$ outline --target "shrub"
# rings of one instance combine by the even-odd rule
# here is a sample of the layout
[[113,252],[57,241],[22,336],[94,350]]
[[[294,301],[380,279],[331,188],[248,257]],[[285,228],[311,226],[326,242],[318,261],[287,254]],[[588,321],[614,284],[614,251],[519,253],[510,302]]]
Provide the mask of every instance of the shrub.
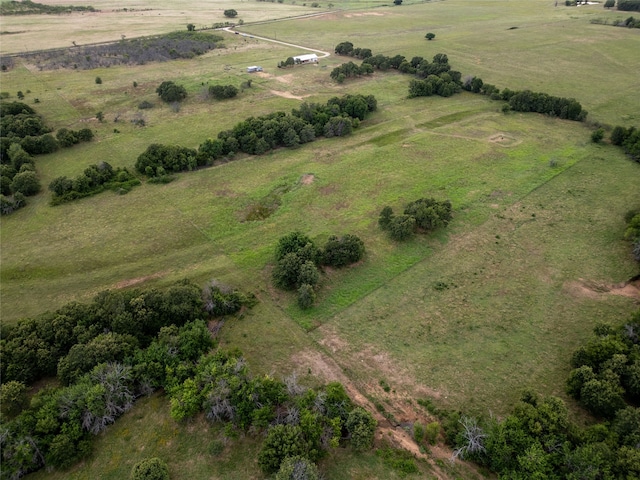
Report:
[[18,414],[27,404],[27,395],[26,397],[27,388],[24,383],[17,381],[10,381],[0,385],[0,410],[4,416],[12,417]]
[[434,39],[436,35],[430,32],[425,35],[425,38],[430,41]]
[[377,422],[369,412],[360,407],[357,407],[351,411],[348,415],[346,423],[346,427],[351,436],[350,442],[353,448],[357,451],[363,451],[371,448],[372,446]]
[[592,132],[591,137],[591,141],[594,143],[600,143],[604,137],[604,130],[600,128]]
[[382,230],[389,230],[394,216],[393,210],[389,205],[383,208],[380,214],[378,222],[379,225]]
[[313,286],[309,284],[302,284],[298,290],[298,295],[297,299],[298,305],[301,309],[307,309],[311,307],[314,303],[316,299],[316,295]]
[[294,231],[280,238],[276,247],[275,256],[278,261],[280,260],[289,253],[297,253],[305,248],[308,251],[309,257],[305,256],[305,260],[315,261],[317,257],[317,249],[311,239],[306,235],[298,231]]
[[285,458],[280,467],[275,477],[275,480],[319,480],[320,476],[316,465],[306,458],[302,456],[294,456]]
[[138,106],[139,109],[150,109],[154,107],[154,105],[153,103],[146,100],[143,100]]
[[19,192],[26,196],[31,196],[37,194],[41,189],[41,187],[36,173],[32,171],[26,171],[16,174],[11,183],[11,189],[14,194]]
[[398,241],[403,241],[411,238],[414,234],[416,223],[415,217],[404,214],[393,217],[389,226],[389,233],[392,239]]
[[234,9],[225,9],[223,13],[225,17],[232,18],[236,17],[238,14],[238,12]]
[[413,437],[416,442],[416,443],[420,444],[424,439],[425,435],[425,426],[418,422],[413,423]]
[[447,226],[452,217],[452,205],[448,200],[440,202],[432,198],[423,198],[408,204],[404,211],[405,214],[411,216],[415,219],[416,227],[426,231],[433,230],[437,228]]
[[102,84],[102,80],[101,77],[97,76],[95,79],[95,83],[98,84]]
[[183,86],[175,84],[173,81],[164,81],[157,87],[156,92],[164,102],[169,103],[178,102],[186,98],[187,94],[186,90]]
[[365,249],[363,241],[358,236],[347,234],[342,237],[330,236],[322,251],[321,256],[321,264],[339,268],[359,261],[365,253]]
[[300,426],[284,425],[280,424],[275,426],[270,429],[259,453],[258,458],[258,464],[265,473],[272,474],[279,470],[283,462],[287,457],[306,456],[306,443]]
[[441,428],[439,422],[432,422],[427,425],[425,435],[426,433],[426,438],[429,444],[434,445],[437,443],[437,438],[439,434]]
[[134,465],[130,477],[131,480],[169,480],[169,471],[165,462],[157,457],[146,459]]

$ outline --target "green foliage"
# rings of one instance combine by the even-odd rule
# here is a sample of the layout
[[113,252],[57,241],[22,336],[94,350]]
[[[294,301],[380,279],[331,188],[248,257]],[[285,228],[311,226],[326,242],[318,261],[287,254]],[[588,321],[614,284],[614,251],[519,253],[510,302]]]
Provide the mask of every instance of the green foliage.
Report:
[[209,86],[208,92],[214,99],[220,100],[232,98],[236,97],[239,92],[238,88],[232,85],[216,85],[212,86]]
[[68,385],[77,381],[80,376],[90,371],[96,366],[102,363],[123,361],[127,357],[132,356],[138,345],[137,339],[131,335],[109,332],[95,337],[85,344],[78,343],[72,346],[68,354],[60,359],[57,369],[57,376],[64,384]]
[[287,457],[306,456],[307,447],[306,442],[303,436],[302,430],[299,426],[285,425],[276,425],[270,429],[259,453],[258,458],[259,467],[266,473],[271,474],[278,472],[283,462]]
[[513,93],[508,100],[511,110],[523,112],[535,112],[570,120],[582,121],[587,117],[587,112],[582,108],[581,104],[574,99],[569,99],[562,97],[557,97],[542,93],[526,90]]
[[433,33],[430,32],[425,35],[425,38],[430,41],[434,39],[436,35]]
[[389,466],[398,472],[402,476],[419,473],[419,470],[415,462],[411,453],[405,450],[390,448],[390,447],[376,450],[376,455],[382,458],[384,464]]
[[13,417],[20,413],[27,403],[27,395],[26,397],[27,388],[24,383],[16,381],[10,381],[0,385],[0,411],[5,421],[7,417]]
[[346,428],[350,435],[350,445],[357,451],[363,451],[372,448],[377,422],[369,412],[359,407],[357,407],[349,412],[346,422]]
[[169,103],[175,102],[179,102],[183,100],[187,97],[187,92],[185,88],[181,85],[177,85],[172,81],[164,81],[157,87],[156,92],[164,102]]
[[416,226],[416,221],[414,217],[409,215],[404,214],[402,215],[394,216],[390,222],[388,231],[391,238],[397,241],[404,241],[412,237],[414,234]]
[[594,143],[600,143],[604,137],[604,129],[600,128],[592,132],[591,137],[591,141]]
[[418,422],[413,423],[412,435],[417,444],[421,444],[425,437],[425,427],[422,423]]
[[382,230],[386,231],[390,229],[392,221],[394,217],[393,209],[389,206],[385,206],[382,210],[379,216],[378,224]]
[[101,76],[100,78],[99,76],[95,78],[95,83],[98,84],[102,84],[102,81]]
[[425,434],[427,442],[432,445],[436,445],[438,436],[442,427],[438,421],[429,423],[426,427]]
[[129,191],[134,186],[140,185],[140,181],[131,173],[125,168],[118,167],[117,169],[113,169],[111,165],[105,162],[102,162],[86,168],[83,174],[74,179],[70,179],[65,176],[55,178],[49,185],[49,189],[53,194],[51,205],[57,205],[96,194],[108,189],[121,193]]
[[338,237],[334,235],[330,236],[320,253],[320,262],[324,265],[340,268],[359,261],[364,256],[365,250],[364,243],[358,236],[347,234],[341,237]]
[[26,196],[30,196],[35,195],[40,192],[41,188],[37,174],[33,171],[24,171],[15,175],[11,183],[11,191],[14,193],[20,193]]
[[316,294],[314,289],[312,285],[308,284],[302,284],[298,289],[297,303],[300,308],[304,310],[312,307],[315,302],[316,298]]
[[239,291],[230,287],[224,285],[214,280],[209,283],[203,290],[203,300],[205,309],[211,316],[222,316],[234,314],[240,310],[243,305],[252,306],[252,300]]
[[236,17],[238,14],[238,12],[234,9],[225,9],[223,13],[225,17],[232,18]]
[[30,0],[22,0],[20,1],[1,2],[0,7],[0,15],[20,15],[43,14],[65,14],[73,12],[96,12],[95,8],[91,6],[67,5],[50,5],[34,2]]
[[167,172],[178,172],[188,170],[192,170],[204,165],[205,161],[203,158],[198,156],[195,149],[171,145],[151,144],[147,148],[143,153],[138,156],[135,165],[136,170],[140,173],[151,177],[164,175]]
[[604,8],[608,8],[607,9],[611,8],[615,6],[616,0],[606,0],[604,4]]
[[423,198],[409,203],[404,210],[404,214],[412,216],[415,220],[417,228],[427,232],[442,227],[446,227],[452,218],[452,206],[449,200],[441,202],[431,198]]
[[275,480],[319,480],[320,475],[315,464],[314,464],[306,458],[300,455],[296,456],[286,457],[281,463],[280,468],[275,476]]
[[165,462],[159,458],[153,457],[141,461],[135,464],[131,471],[130,480],[169,480],[169,471]]
[[640,0],[618,0],[617,7],[618,10],[623,11],[640,11]]

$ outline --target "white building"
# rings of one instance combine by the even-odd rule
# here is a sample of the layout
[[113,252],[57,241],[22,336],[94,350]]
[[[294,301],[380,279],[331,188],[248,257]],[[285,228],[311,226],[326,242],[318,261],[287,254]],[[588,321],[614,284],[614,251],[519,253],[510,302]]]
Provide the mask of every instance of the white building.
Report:
[[295,65],[296,64],[301,64],[318,63],[318,59],[317,55],[314,53],[312,54],[307,54],[293,57]]

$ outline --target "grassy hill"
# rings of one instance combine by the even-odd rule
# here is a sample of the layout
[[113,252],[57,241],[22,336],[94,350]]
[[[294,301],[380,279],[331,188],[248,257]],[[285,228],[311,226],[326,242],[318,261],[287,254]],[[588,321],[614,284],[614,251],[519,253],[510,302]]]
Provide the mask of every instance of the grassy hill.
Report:
[[[294,150],[282,150],[180,175],[168,185],[144,184],[121,196],[110,192],[52,208],[48,191],[30,199],[28,206],[0,221],[2,322],[8,324],[76,300],[87,301],[100,290],[138,286],[162,286],[185,276],[202,284],[214,278],[255,293],[261,303],[241,320],[227,322],[220,334],[221,345],[242,348],[253,371],[281,376],[295,370],[311,381],[340,379],[402,424],[429,417],[416,401],[427,398],[444,407],[504,415],[526,387],[563,398],[569,357],[598,321],[616,322],[637,307],[638,297],[621,295],[618,286],[639,272],[622,237],[625,212],[639,206],[640,167],[612,145],[590,143],[593,125],[639,125],[640,98],[636,93],[640,43],[638,31],[588,23],[591,18],[620,16],[597,5],[571,8],[540,1],[523,2],[449,0],[388,6],[373,2],[335,2],[329,15],[254,25],[250,22],[320,10],[286,3],[220,2],[215,10],[233,7],[247,23],[240,31],[332,52],[341,40],[387,55],[424,56],[446,53],[453,68],[502,88],[529,89],[578,99],[591,114],[584,124],[530,114],[502,114],[502,103],[465,92],[456,96],[407,99],[409,77],[390,71],[338,85],[328,77],[332,68],[351,59],[331,56],[317,65],[278,70],[276,64],[301,50],[225,32],[225,48],[190,60],[82,71],[45,71],[21,62],[2,76],[2,88],[14,98],[19,89],[53,128],[93,128],[95,141],[35,159],[43,186],[60,175],[77,176],[91,163],[103,161],[132,168],[138,155],[152,142],[194,147],[247,117],[294,109],[303,101],[321,102],[344,93],[374,94],[379,110],[348,137],[320,140]],[[207,451],[219,432],[201,420],[181,426],[169,419],[165,399],[156,397],[145,400],[98,440],[95,457],[58,478],[123,477],[135,462],[153,452],[166,459],[175,478],[240,478],[262,478],[256,465],[245,465],[244,454],[258,449],[252,440],[242,439],[214,458]],[[300,312],[292,295],[275,290],[270,283],[274,246],[280,236],[299,229],[321,243],[331,234],[353,233],[363,238],[368,252],[363,262],[345,271],[330,271],[324,277],[316,307]],[[185,28],[186,22],[204,23],[206,6],[196,3],[178,12],[161,2],[150,11],[139,1],[140,29],[131,20],[109,2],[92,2],[103,13],[87,31],[70,30],[62,43],[55,32],[68,28],[46,16],[14,17],[2,28],[33,31],[46,25],[40,36],[59,46],[73,37],[88,42]],[[400,211],[407,202],[425,196],[451,200],[455,216],[448,229],[398,245],[377,228],[378,213],[387,204]],[[377,457],[340,452],[321,466],[329,478],[394,478]],[[243,221],[248,207],[280,188],[286,190],[274,215],[261,222]],[[164,79],[185,85],[190,96],[177,112],[160,102],[154,90]],[[210,84],[240,84],[251,78],[253,84],[236,99],[218,102],[203,95]],[[3,35],[3,51],[19,51],[22,39],[30,49],[43,48],[32,34]],[[440,464],[447,453],[434,450],[421,468],[445,477],[454,474]],[[88,17],[72,13],[75,27],[90,25]],[[247,75],[246,65],[263,65],[265,73]],[[147,127],[139,128],[130,121],[142,112]],[[136,108],[144,99],[156,105],[148,111]],[[128,448],[131,455],[118,460],[116,453]],[[429,30],[437,35],[432,42],[423,37]]]

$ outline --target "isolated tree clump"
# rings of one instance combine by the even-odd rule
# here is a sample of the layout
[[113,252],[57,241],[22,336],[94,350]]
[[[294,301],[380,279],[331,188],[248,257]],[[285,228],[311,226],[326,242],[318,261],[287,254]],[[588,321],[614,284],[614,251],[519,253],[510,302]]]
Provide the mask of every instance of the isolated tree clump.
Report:
[[223,13],[225,17],[232,18],[236,17],[238,14],[238,12],[234,9],[225,9]]
[[365,252],[364,243],[358,236],[348,234],[340,237],[334,235],[330,236],[320,254],[321,260],[320,260],[323,265],[335,267],[339,268],[359,261],[363,256]]
[[436,35],[433,33],[430,32],[425,35],[425,38],[430,41],[434,39]]
[[394,240],[401,241],[411,238],[416,232],[420,231],[426,233],[441,227],[446,227],[452,218],[452,206],[449,200],[442,201],[438,201],[432,198],[423,198],[409,203],[406,207],[402,215],[395,215],[392,208],[389,206],[384,207],[379,216],[378,223],[381,229],[388,232],[389,236]]
[[179,102],[187,97],[187,93],[185,88],[183,86],[175,84],[173,81],[164,81],[157,87],[156,92],[164,102],[169,103],[175,102]]
[[169,471],[165,462],[159,458],[153,457],[141,461],[134,465],[131,472],[130,480],[169,480]]
[[213,86],[209,86],[208,92],[214,99],[220,100],[232,98],[236,97],[239,92],[238,88],[232,85],[217,85]]

